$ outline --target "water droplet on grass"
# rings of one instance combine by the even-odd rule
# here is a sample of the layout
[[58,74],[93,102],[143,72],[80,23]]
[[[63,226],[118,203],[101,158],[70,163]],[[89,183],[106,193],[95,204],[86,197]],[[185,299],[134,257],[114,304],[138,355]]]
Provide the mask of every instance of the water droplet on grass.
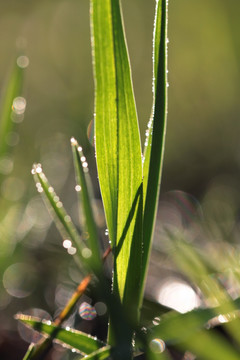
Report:
[[76,191],[79,192],[81,191],[81,186],[80,185],[76,185],[75,188]]
[[70,141],[72,142],[70,143],[74,146],[78,146],[76,145],[78,144],[75,138],[73,136]]
[[71,240],[66,239],[66,240],[63,241],[63,247],[67,249],[69,249],[72,245],[72,244]]
[[156,338],[154,339],[150,342],[150,346],[151,350],[155,353],[162,353],[165,349],[165,342],[161,339]]
[[75,255],[77,251],[77,249],[75,247],[71,247],[67,249],[68,254],[73,255]]
[[159,317],[155,317],[152,322],[154,326],[155,325],[156,326],[157,324],[158,326],[160,322],[160,318]]

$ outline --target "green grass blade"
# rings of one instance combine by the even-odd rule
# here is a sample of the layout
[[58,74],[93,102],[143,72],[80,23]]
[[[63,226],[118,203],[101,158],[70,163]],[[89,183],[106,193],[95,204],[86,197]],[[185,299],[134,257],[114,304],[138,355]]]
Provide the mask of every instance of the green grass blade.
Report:
[[148,134],[145,145],[144,158],[144,167],[143,171],[144,177],[144,204],[143,249],[143,269],[145,269],[145,276],[147,267],[156,214],[157,208],[162,168],[164,147],[166,126],[167,106],[167,19],[167,0],[160,0],[156,2],[155,23],[154,29],[153,70],[153,103],[152,116],[147,129]]
[[[110,239],[116,247],[114,271],[114,293],[118,293],[126,307],[132,303],[137,310],[139,300],[138,291],[129,284],[139,284],[140,279],[142,235],[142,186],[142,164],[140,138],[136,111],[131,79],[131,75],[121,16],[121,10],[118,0],[91,0],[91,9],[92,40],[94,57],[95,89],[95,114],[96,156],[100,186],[103,200]],[[127,268],[129,263],[131,268]]]
[[152,328],[152,332],[151,337],[156,338],[160,337],[166,342],[173,344],[178,343],[183,341],[192,335],[192,333],[197,331],[205,326],[207,322],[217,316],[217,310],[211,309],[197,309],[183,314],[173,311],[172,311],[162,316],[159,324]]
[[[222,314],[231,313],[239,309],[239,300],[232,301],[231,297],[217,276],[214,276],[214,271],[211,266],[209,270],[208,264],[204,257],[194,248],[192,244],[188,243],[181,239],[176,239],[172,236],[171,240],[174,244],[175,251],[171,252],[171,255],[178,266],[191,281],[193,283],[197,286],[210,304],[219,304],[220,306],[218,311]],[[240,338],[238,329],[240,328],[240,319],[238,316],[234,321],[230,321],[223,324],[224,329],[228,332],[237,343],[240,344]],[[217,273],[216,269],[215,273]]]
[[111,348],[108,344],[107,346],[103,347],[100,349],[87,356],[84,357],[85,360],[103,360],[109,358],[111,354]]
[[[216,307],[218,308],[206,309],[197,309],[187,313],[182,314],[172,311],[162,316],[159,325],[152,328],[149,343],[155,339],[162,339],[166,344],[175,346],[182,350],[189,350],[205,359],[212,359],[225,358],[224,356],[220,357],[213,350],[218,347],[219,354],[227,354],[229,350],[229,359],[236,359],[237,352],[226,340],[225,338],[212,331],[204,329],[207,323],[218,315],[228,315],[229,323],[234,322],[236,318],[233,313],[232,318],[226,309],[226,313],[222,312],[222,307]],[[235,309],[239,307],[240,303],[240,299],[234,300]],[[233,308],[233,303],[225,304],[224,309]]]
[[44,199],[47,207],[54,220],[63,239],[64,240],[71,240],[72,244],[71,248],[78,250],[74,258],[80,258],[82,262],[87,263],[90,261],[88,256],[89,250],[83,242],[77,230],[70,217],[64,208],[62,203],[59,198],[56,194],[53,188],[48,181],[48,180],[43,172],[40,164],[34,164],[32,170],[38,191],[44,195]]
[[0,157],[7,151],[7,142],[6,140],[8,135],[11,131],[14,124],[11,116],[13,112],[13,100],[20,95],[23,83],[23,74],[24,70],[22,67],[18,66],[17,62],[16,62],[11,73],[5,90],[2,98],[0,110]]
[[78,192],[81,204],[82,204],[84,216],[86,231],[88,234],[88,242],[90,250],[92,254],[92,261],[91,263],[94,268],[95,272],[99,272],[102,267],[101,254],[100,256],[99,238],[97,228],[92,208],[91,201],[93,197],[92,192],[92,188],[91,181],[88,171],[86,159],[83,154],[82,149],[74,138],[72,138],[71,141],[74,163],[76,179],[77,186],[79,190]]
[[226,336],[221,336],[219,333],[207,330],[203,331],[203,330],[194,334],[184,343],[179,345],[179,349],[184,350],[188,350],[199,358],[206,360],[213,360],[222,359],[235,360],[239,359],[239,351],[234,348],[233,344],[227,340]]
[[55,326],[50,324],[46,321],[41,321],[40,319],[33,317],[19,314],[15,317],[26,325],[37,331],[49,336],[60,341],[70,347],[76,349],[82,353],[87,355],[92,353],[101,348],[105,345],[104,343],[86,333],[73,329],[68,329],[68,330],[61,328]]
[[30,344],[30,345],[23,359],[24,360],[30,360],[32,356],[34,349],[34,344]]

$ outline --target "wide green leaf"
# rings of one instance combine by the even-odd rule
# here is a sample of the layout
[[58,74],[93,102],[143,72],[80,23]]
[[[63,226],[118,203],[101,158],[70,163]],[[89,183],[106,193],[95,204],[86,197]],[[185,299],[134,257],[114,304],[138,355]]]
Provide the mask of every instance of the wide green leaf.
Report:
[[162,169],[165,139],[167,110],[167,24],[167,0],[158,0],[156,4],[154,34],[153,45],[154,43],[153,54],[153,101],[152,114],[147,129],[144,153],[144,166],[143,170],[144,178],[144,210],[143,233],[143,268],[144,270],[143,277],[145,277],[150,250],[157,208]]
[[110,240],[115,248],[114,273],[114,281],[113,290],[120,298],[126,308],[132,309],[131,314],[136,320],[139,301],[139,287],[135,287],[140,282],[142,239],[142,169],[141,149],[139,131],[128,56],[122,22],[120,5],[118,0],[91,0],[91,19],[94,62],[95,88],[95,121],[96,155],[99,179],[109,233]]
[[79,351],[84,354],[90,354],[103,347],[105,344],[96,338],[89,335],[83,332],[72,329],[66,329],[57,327],[52,324],[50,324],[46,321],[41,321],[40,319],[33,317],[19,314],[15,317],[28,326],[37,331],[50,336],[55,339],[56,339],[70,347]]

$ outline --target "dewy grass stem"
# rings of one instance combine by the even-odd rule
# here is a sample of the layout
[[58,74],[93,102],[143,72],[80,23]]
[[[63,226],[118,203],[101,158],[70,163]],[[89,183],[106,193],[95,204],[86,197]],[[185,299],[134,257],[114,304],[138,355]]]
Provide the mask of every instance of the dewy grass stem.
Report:
[[[81,282],[62,311],[53,322],[53,325],[60,327],[65,320],[69,317],[77,302],[80,298],[85,292],[90,283],[92,278],[92,274],[88,274]],[[30,344],[27,352],[23,360],[40,360],[44,356],[45,356],[52,346],[52,342],[54,338],[54,334],[51,335],[44,339],[42,339],[36,344],[32,343]],[[103,263],[111,252],[111,247],[109,246],[104,253],[102,257]]]

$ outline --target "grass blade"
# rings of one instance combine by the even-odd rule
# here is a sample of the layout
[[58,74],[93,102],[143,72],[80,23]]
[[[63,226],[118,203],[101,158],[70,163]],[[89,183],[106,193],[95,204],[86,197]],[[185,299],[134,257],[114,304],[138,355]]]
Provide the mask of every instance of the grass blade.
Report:
[[188,349],[191,352],[195,354],[200,358],[206,360],[226,359],[231,360],[235,360],[239,359],[239,351],[235,349],[233,345],[225,338],[227,337],[222,336],[216,332],[206,330],[204,331],[200,331],[194,334],[184,343],[179,346],[180,349],[184,350]]
[[[131,307],[134,303],[135,309],[131,312],[136,321],[139,301],[139,294],[135,287],[140,281],[142,237],[142,165],[140,140],[135,102],[132,87],[130,67],[123,29],[120,5],[118,0],[91,0],[91,9],[92,42],[93,46],[95,82],[95,114],[96,155],[100,186],[103,200],[110,239],[115,246],[114,281],[113,292],[119,296],[126,308]],[[127,268],[129,263],[131,268]]]
[[111,348],[108,344],[107,346],[105,346],[96,351],[89,355],[84,357],[85,360],[103,360],[109,358],[111,354]]
[[[185,313],[179,313],[175,311],[171,311],[167,313],[162,316],[159,325],[154,326],[152,329],[151,337],[161,337],[164,341],[172,343],[177,343],[183,341],[192,335],[195,330],[195,332],[203,328],[204,328],[207,322],[220,315],[224,315],[228,314],[229,321],[234,320],[235,319],[234,312],[232,312],[233,316],[230,316],[231,312],[232,311],[228,312],[228,310],[236,310],[240,305],[240,299],[237,299],[231,303],[227,303],[223,306],[214,308],[198,309]],[[225,312],[222,310],[225,309]]]
[[166,127],[167,105],[167,24],[167,0],[156,0],[155,24],[154,28],[153,71],[153,104],[152,115],[147,130],[148,134],[145,145],[144,156],[144,167],[143,171],[144,177],[144,181],[143,185],[144,191],[144,206],[143,239],[143,267],[144,271],[143,276],[146,277],[146,270],[148,262],[157,208],[162,168],[164,147]]
[[48,323],[47,321],[45,322],[37,318],[20,314],[15,317],[26,325],[37,331],[49,336],[60,341],[70,347],[79,351],[84,354],[90,354],[95,351],[104,346],[105,344],[94,337],[90,336],[90,335],[83,332],[72,329],[67,330]]
[[[162,316],[159,325],[152,328],[150,337],[148,341],[150,345],[152,340],[162,339],[168,345],[173,345],[177,347],[181,350],[191,350],[196,356],[201,356],[205,359],[210,359],[212,360],[220,358],[235,359],[239,356],[234,348],[226,339],[226,338],[218,334],[214,331],[204,329],[208,322],[217,316],[226,314],[229,320],[229,324],[236,321],[236,315],[227,312],[228,308],[232,309],[234,303],[235,309],[239,307],[240,303],[240,299],[237,299],[231,304],[225,304],[226,313],[222,312],[223,306],[210,309],[197,309],[187,313],[182,314],[172,311]],[[214,350],[218,348],[217,352]],[[229,351],[229,358],[227,355]]]
[[[8,135],[11,131],[14,123],[11,116],[13,112],[13,103],[14,99],[20,95],[23,83],[23,76],[24,68],[19,66],[16,61],[7,83],[7,87],[6,88],[1,102],[0,121],[0,157],[7,151],[7,142],[6,140]],[[24,113],[25,108],[21,109]]]
[[56,194],[53,188],[49,183],[48,180],[43,172],[40,164],[34,164],[32,170],[38,191],[44,195],[44,199],[48,209],[54,219],[60,233],[64,240],[68,240],[69,239],[72,243],[71,247],[74,253],[77,251],[75,259],[79,258],[86,265],[88,262],[88,256],[89,252],[84,249],[88,249],[81,238],[77,230],[70,217],[64,208],[62,203],[59,198]]
[[95,221],[91,204],[91,201],[93,197],[92,192],[91,180],[87,171],[88,170],[87,165],[86,159],[82,153],[82,149],[74,138],[72,138],[71,141],[75,171],[76,179],[77,186],[79,190],[78,192],[80,200],[82,204],[84,216],[86,231],[88,234],[88,241],[90,250],[92,254],[92,258],[91,262],[93,269],[95,273],[99,272],[102,267],[102,263],[101,258],[99,244],[99,238],[96,223]]

